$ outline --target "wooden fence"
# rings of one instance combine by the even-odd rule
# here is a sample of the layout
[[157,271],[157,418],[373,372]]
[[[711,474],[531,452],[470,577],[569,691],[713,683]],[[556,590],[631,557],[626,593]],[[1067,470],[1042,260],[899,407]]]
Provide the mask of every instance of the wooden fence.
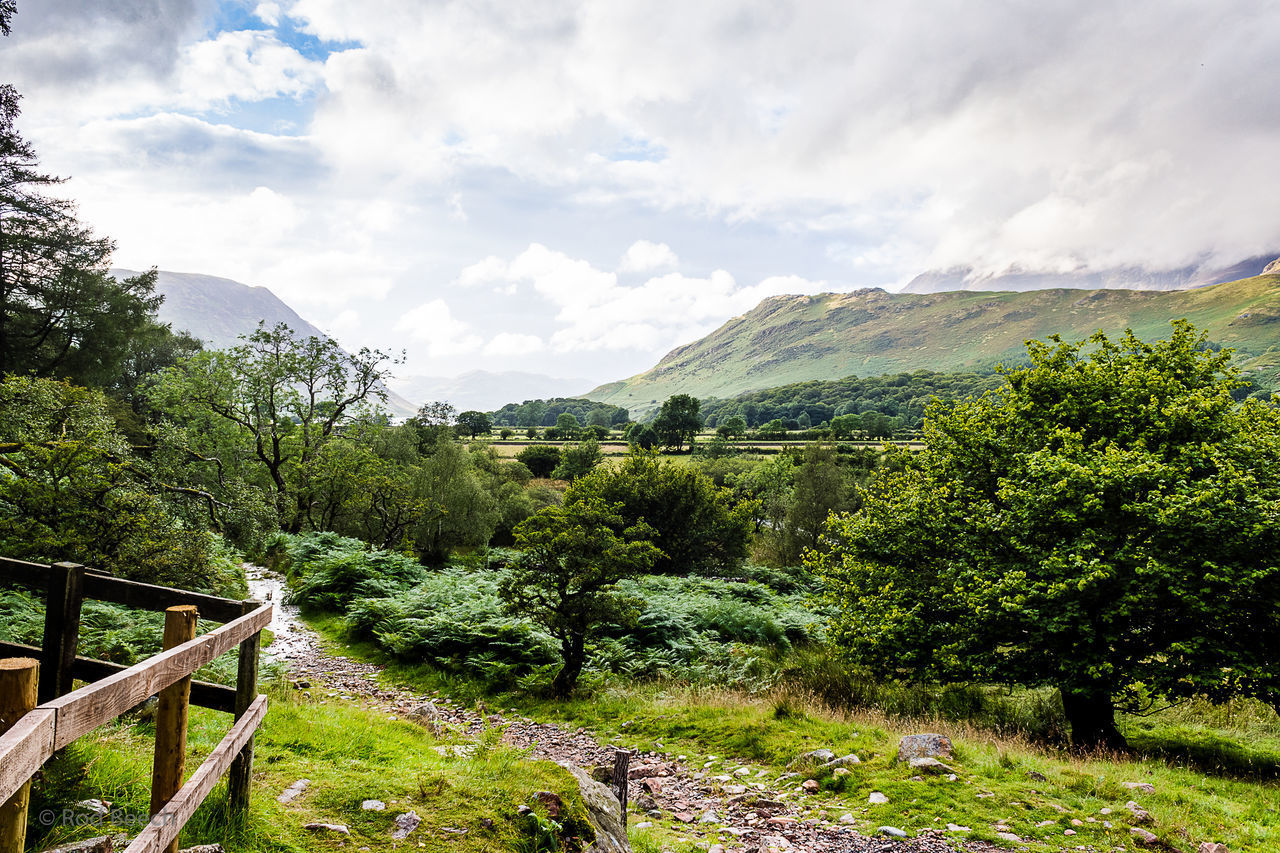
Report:
[[[120,579],[68,563],[46,565],[0,558],[0,580],[47,592],[44,632],[41,647],[0,642],[0,657],[34,658],[39,661],[38,705],[19,718],[0,737],[0,810],[26,790],[30,779],[52,755],[86,733],[114,719],[159,692],[181,725],[181,744],[185,747],[186,702],[235,714],[235,724],[196,772],[181,786],[183,747],[173,757],[175,790],[162,792],[158,803],[153,785],[152,820],[127,848],[126,853],[141,853],[175,848],[178,833],[224,773],[228,771],[231,809],[241,812],[248,808],[252,769],[253,735],[266,712],[266,697],[256,694],[261,631],[271,623],[272,606],[252,601],[239,601]],[[131,668],[76,655],[82,603],[86,598],[146,609],[167,611],[167,618],[186,614],[194,632],[193,608],[204,617],[225,624],[201,636],[185,639]],[[240,646],[236,688],[190,680],[195,670],[236,646]],[[162,748],[162,720],[157,720],[157,778],[165,760]],[[73,678],[90,683],[72,692]]]

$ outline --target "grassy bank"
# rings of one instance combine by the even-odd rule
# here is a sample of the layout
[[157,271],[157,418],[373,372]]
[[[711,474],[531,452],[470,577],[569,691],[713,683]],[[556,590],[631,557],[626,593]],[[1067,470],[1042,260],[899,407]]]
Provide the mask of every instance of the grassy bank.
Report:
[[[530,820],[517,814],[518,805],[527,804],[545,819],[545,812],[532,794],[543,789],[558,792],[579,819],[583,812],[575,781],[562,769],[550,763],[529,761],[520,751],[499,745],[496,730],[471,739],[433,737],[420,727],[342,702],[311,703],[278,691],[256,739],[253,802],[247,822],[232,825],[227,812],[225,783],[218,786],[181,835],[181,846],[220,842],[232,851],[307,851],[357,847],[376,851],[408,846],[427,850],[486,851],[536,850]],[[75,743],[47,765],[33,792],[29,849],[44,849],[74,840],[124,830],[135,832],[147,813],[154,732],[149,722],[105,726]],[[189,773],[210,751],[230,726],[230,716],[192,707],[187,764]],[[92,797],[111,802],[113,820],[97,821],[69,805]],[[405,842],[390,839],[393,818],[411,810],[423,821]],[[311,780],[303,795],[285,806],[276,797],[298,779]],[[346,824],[351,835],[303,829],[310,822]],[[386,802],[385,811],[363,811],[360,803],[368,798]],[[580,824],[567,823],[564,834],[572,835]]]

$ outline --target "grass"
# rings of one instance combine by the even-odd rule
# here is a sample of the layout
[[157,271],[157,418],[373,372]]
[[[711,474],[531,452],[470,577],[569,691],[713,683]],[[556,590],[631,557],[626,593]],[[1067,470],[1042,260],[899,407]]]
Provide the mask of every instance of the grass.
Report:
[[[492,730],[474,739],[434,738],[421,727],[343,702],[308,702],[278,690],[256,740],[252,806],[247,821],[236,824],[228,818],[225,783],[219,785],[181,834],[181,846],[220,842],[233,851],[306,851],[361,847],[376,851],[408,845],[427,850],[486,851],[533,849],[528,820],[516,813],[522,803],[545,815],[533,794],[544,789],[559,793],[576,821],[565,825],[566,836],[580,830],[584,811],[575,783],[566,771],[551,763],[530,761],[523,752],[498,744],[499,732]],[[122,829],[134,831],[147,812],[154,731],[150,723],[108,725],[81,739],[48,764],[33,792],[31,849],[41,849]],[[226,715],[192,707],[187,765],[189,774],[225,734],[231,719]],[[114,821],[84,823],[84,812],[65,812],[68,804],[91,797],[111,801]],[[405,843],[389,839],[394,816],[413,809],[423,822]],[[275,801],[278,794],[298,779],[311,780],[305,794],[286,806]],[[312,821],[347,824],[351,837],[302,829]],[[363,811],[361,801],[375,798],[387,803],[386,811]],[[41,826],[42,811],[54,815]]]
[[[1233,853],[1280,850],[1280,719],[1255,703],[1181,705],[1148,717],[1122,719],[1122,726],[1141,756],[1103,755],[1083,756],[961,721],[932,718],[906,719],[870,709],[839,710],[803,691],[783,686],[762,694],[668,683],[632,684],[614,682],[572,701],[556,702],[514,692],[487,697],[491,702],[519,709],[533,719],[592,730],[602,742],[687,757],[686,764],[718,776],[744,766],[801,804],[803,817],[837,818],[851,813],[857,830],[870,834],[886,823],[914,833],[954,823],[972,831],[946,834],[1016,848],[996,835],[999,820],[1029,842],[1022,849],[1049,851],[1088,845],[1100,850],[1130,845],[1128,801],[1136,801],[1157,819],[1152,830],[1173,849],[1195,849],[1200,841],[1222,841]],[[905,734],[936,730],[954,739],[956,782],[943,777],[912,781],[910,772],[895,760],[898,740]],[[733,843],[710,828],[684,825],[632,814],[632,841],[637,851],[683,853],[714,842]],[[822,792],[809,798],[798,792],[799,777],[774,784],[798,754],[821,747],[863,759],[843,780],[818,771]],[[487,698],[482,686],[426,667],[391,663],[384,677],[393,682],[446,691],[464,702]],[[341,643],[341,619],[314,621],[332,644]],[[388,663],[370,644],[345,645],[344,653]],[[1154,794],[1128,789],[1124,782],[1149,782]],[[889,796],[887,805],[868,804],[872,790]],[[635,822],[653,820],[653,827],[636,831]]]

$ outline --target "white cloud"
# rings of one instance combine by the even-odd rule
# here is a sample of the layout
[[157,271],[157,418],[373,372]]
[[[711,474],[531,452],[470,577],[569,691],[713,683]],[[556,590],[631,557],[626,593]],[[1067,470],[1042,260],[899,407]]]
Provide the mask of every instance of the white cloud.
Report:
[[619,272],[647,272],[678,267],[679,262],[678,258],[672,249],[665,243],[655,243],[645,240],[639,240],[631,245],[623,256],[619,266]]
[[545,349],[545,342],[536,335],[517,333],[502,332],[493,337],[485,347],[483,351],[485,356],[526,356],[540,352]]
[[403,315],[394,327],[405,332],[413,339],[426,344],[428,353],[432,357],[452,356],[474,352],[482,345],[483,339],[475,333],[470,325],[454,317],[448,305],[441,299],[433,299],[414,308]]
[[508,263],[492,256],[463,270],[461,280],[511,286],[527,283],[556,308],[557,329],[550,337],[551,348],[562,353],[607,350],[661,350],[701,336],[722,324],[726,318],[749,310],[766,297],[783,293],[811,293],[823,291],[825,284],[793,276],[769,277],[752,286],[739,287],[730,273],[719,269],[702,278],[673,273],[652,277],[635,286],[619,284],[616,275],[595,268],[588,262],[535,243]]

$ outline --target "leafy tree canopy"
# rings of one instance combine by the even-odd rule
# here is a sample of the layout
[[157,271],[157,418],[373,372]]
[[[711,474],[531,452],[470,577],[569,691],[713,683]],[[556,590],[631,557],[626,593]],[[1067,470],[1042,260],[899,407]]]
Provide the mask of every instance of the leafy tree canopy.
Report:
[[676,394],[666,400],[652,422],[653,428],[665,447],[679,449],[686,443],[691,444],[704,423],[699,413],[701,404],[698,399],[686,394]]
[[1003,388],[973,401],[933,408],[925,427],[926,450],[884,470],[868,488],[862,513],[829,522],[830,551],[810,558],[842,612],[832,635],[856,663],[885,676],[1059,686],[1076,743],[1122,745],[1113,712],[1146,696],[1254,696],[1280,707],[1280,544],[1274,520],[1280,510],[1280,412],[1254,400],[1236,405],[1231,393],[1239,381],[1226,353],[1205,352],[1204,337],[1179,320],[1170,339],[1149,345],[1128,333],[1118,344],[1099,334],[1082,343],[1030,342],[1030,366],[1007,373]]
[[565,495],[566,502],[594,498],[607,505],[617,506],[629,525],[644,520],[656,533],[655,543],[665,556],[657,564],[655,570],[661,573],[715,572],[735,569],[746,556],[750,527],[750,509],[733,505],[729,493],[719,488],[703,473],[659,459],[653,452],[636,451],[617,467],[601,466],[570,485]]

